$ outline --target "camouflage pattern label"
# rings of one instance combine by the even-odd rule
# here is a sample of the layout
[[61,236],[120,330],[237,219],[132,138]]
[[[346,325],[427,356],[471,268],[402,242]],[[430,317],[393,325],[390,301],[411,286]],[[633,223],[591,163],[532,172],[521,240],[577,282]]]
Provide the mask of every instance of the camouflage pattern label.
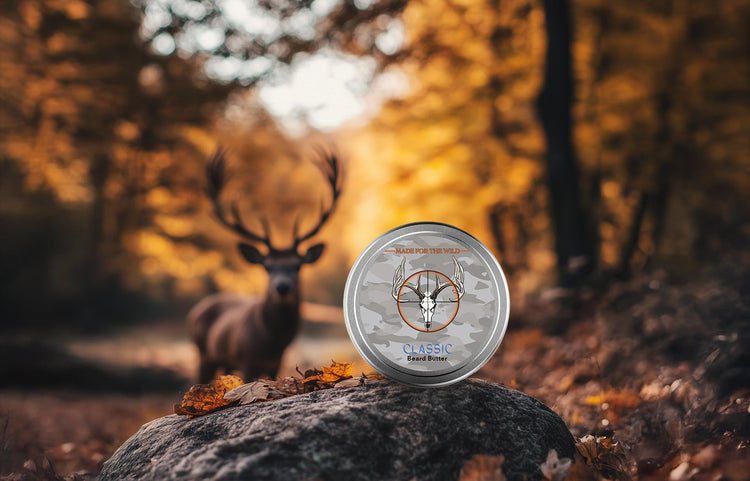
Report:
[[507,285],[503,272],[489,250],[475,238],[455,227],[434,223],[418,223],[399,227],[379,237],[362,253],[354,265],[347,281],[344,304],[348,332],[360,354],[377,370],[387,377],[409,384],[421,386],[438,386],[450,384],[466,377],[480,368],[495,352],[506,330],[509,307]]

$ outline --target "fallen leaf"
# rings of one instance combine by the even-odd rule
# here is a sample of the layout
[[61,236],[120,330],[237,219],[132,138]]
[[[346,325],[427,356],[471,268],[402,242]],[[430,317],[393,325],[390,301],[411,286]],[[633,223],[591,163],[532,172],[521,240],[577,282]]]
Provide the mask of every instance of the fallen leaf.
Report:
[[354,377],[337,382],[334,386],[336,389],[353,387],[364,386],[366,378],[362,377]]
[[263,401],[273,400],[317,390],[335,387],[349,387],[364,385],[364,381],[372,378],[363,375],[357,378],[352,378],[353,368],[351,363],[339,363],[332,360],[332,364],[321,369],[308,369],[304,374],[298,369],[299,373],[303,376],[302,380],[291,377],[282,378],[273,381],[269,380],[256,381],[244,384],[241,379],[235,376],[224,376],[207,384],[194,385],[184,396],[181,404],[173,406],[175,413],[190,417],[203,415],[233,404],[243,405]]
[[626,457],[620,445],[609,436],[599,436],[587,435],[579,439],[576,445],[577,450],[585,460],[587,465],[591,465],[595,468],[608,479],[622,480],[626,480],[630,479]]
[[250,404],[259,401],[263,401],[268,399],[270,388],[268,382],[262,381],[254,381],[237,387],[229,391],[224,394],[224,400],[231,402],[239,401],[240,405]]
[[575,384],[575,380],[574,376],[568,375],[562,378],[558,384],[557,389],[560,392],[565,392],[569,390]]
[[208,384],[199,384],[192,386],[188,392],[186,392],[180,404],[174,404],[174,412],[179,415],[185,415],[189,417],[200,416],[227,406],[233,403],[233,401],[225,400],[224,395],[226,392],[242,385],[243,381],[239,377],[232,375],[225,375],[212,381]]
[[642,401],[641,397],[633,391],[625,390],[618,390],[612,389],[595,396],[589,396],[585,399],[585,403],[589,405],[600,405],[604,403],[609,403],[611,407],[622,408],[629,408],[638,407]]
[[544,336],[544,332],[540,329],[532,329],[530,330],[521,330],[515,333],[514,332],[513,341],[516,345],[522,346],[524,348],[529,348],[534,346],[538,346],[542,340]]
[[479,454],[464,462],[459,477],[459,481],[507,481],[502,469],[505,458],[503,455],[496,456],[490,455]]
[[586,464],[580,456],[576,455],[566,478],[566,481],[600,481],[603,479],[600,473],[592,466]]
[[691,457],[691,463],[704,470],[708,470],[714,466],[719,458],[720,454],[719,448],[715,445],[707,445]]
[[271,390],[269,394],[269,398],[275,399],[294,395],[304,393],[304,386],[300,381],[300,380],[293,377],[287,377],[279,379],[270,384]]
[[597,456],[597,448],[596,437],[592,435],[586,435],[578,440],[576,444],[576,448],[585,460],[586,464],[593,465],[594,460]]
[[689,462],[683,462],[671,471],[669,475],[669,481],[684,481],[689,479],[693,477],[699,470],[699,468],[691,466]]
[[317,381],[328,383],[334,383],[342,379],[352,378],[353,372],[353,367],[351,363],[339,363],[333,360],[331,365],[326,367],[322,367],[322,373],[307,377],[301,382],[306,383]]
[[651,382],[653,383],[643,385],[639,393],[641,398],[645,401],[651,402],[668,397],[670,393],[670,386],[658,381]]
[[572,460],[568,458],[559,459],[556,449],[551,449],[548,454],[546,461],[541,464],[540,469],[546,481],[563,481],[568,475],[572,462]]

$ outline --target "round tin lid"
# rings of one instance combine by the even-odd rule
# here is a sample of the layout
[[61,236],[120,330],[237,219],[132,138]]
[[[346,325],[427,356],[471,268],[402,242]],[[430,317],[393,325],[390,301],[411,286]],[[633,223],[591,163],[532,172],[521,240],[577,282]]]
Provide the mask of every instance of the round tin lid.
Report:
[[425,387],[444,386],[468,377],[488,361],[500,345],[508,324],[509,298],[507,283],[501,267],[488,248],[470,234],[447,224],[423,222],[404,225],[383,234],[370,244],[357,259],[348,277],[344,295],[344,313],[348,332],[357,350],[368,363],[384,376],[407,384]]

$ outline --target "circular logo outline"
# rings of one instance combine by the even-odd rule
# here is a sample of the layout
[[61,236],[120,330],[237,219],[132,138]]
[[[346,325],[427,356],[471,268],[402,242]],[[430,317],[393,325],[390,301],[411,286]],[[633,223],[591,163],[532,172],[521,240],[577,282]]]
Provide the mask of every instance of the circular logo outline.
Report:
[[[452,323],[457,315],[460,302],[460,297],[457,289],[453,281],[447,276],[441,272],[427,269],[414,273],[405,280],[399,289],[397,299],[397,305],[399,313],[403,321],[410,327],[418,331],[431,333],[440,331]],[[429,281],[429,274],[435,274],[447,280],[456,297],[456,301],[444,301],[446,302],[455,303],[455,308],[449,320],[439,328],[435,329],[425,329],[417,327],[408,320],[401,309],[402,300],[401,302],[401,295],[406,284],[413,278],[426,273]]]

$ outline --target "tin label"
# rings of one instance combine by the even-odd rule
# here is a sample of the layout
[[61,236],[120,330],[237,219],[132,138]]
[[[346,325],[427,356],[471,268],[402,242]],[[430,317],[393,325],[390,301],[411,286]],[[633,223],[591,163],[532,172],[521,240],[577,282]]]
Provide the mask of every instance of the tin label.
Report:
[[422,385],[443,385],[462,378],[479,368],[492,355],[499,344],[507,323],[507,287],[499,266],[487,249],[471,236],[451,226],[424,223],[406,226],[387,233],[372,244],[356,263],[347,283],[347,295],[353,304],[346,306],[347,326],[355,345],[368,362],[385,375],[408,383]]

